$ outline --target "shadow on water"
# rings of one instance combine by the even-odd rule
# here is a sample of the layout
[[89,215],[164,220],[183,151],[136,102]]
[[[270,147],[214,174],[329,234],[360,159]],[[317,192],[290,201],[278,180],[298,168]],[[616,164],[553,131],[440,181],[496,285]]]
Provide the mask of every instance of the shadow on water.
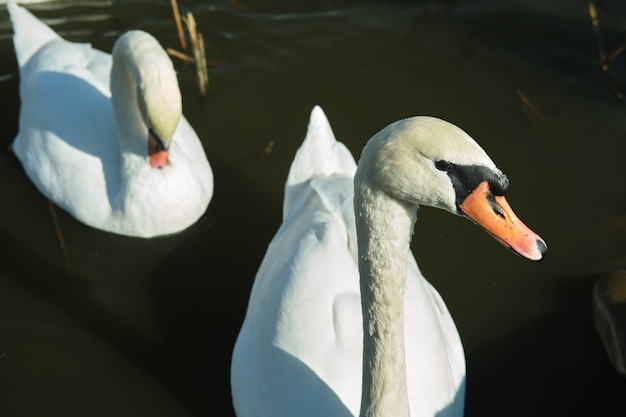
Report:
[[626,380],[612,368],[600,339],[592,325],[591,302],[592,287],[598,276],[578,276],[558,279],[552,290],[557,296],[553,311],[528,324],[518,332],[492,345],[466,349],[468,379],[465,417],[516,416],[558,416],[562,415],[586,417],[590,416],[619,417],[626,415]]
[[[230,365],[233,346],[245,314],[250,288],[265,250],[255,242],[265,236],[265,241],[269,242],[280,221],[280,207],[272,207],[270,203],[259,191],[240,182],[243,186],[234,188],[221,187],[218,182],[211,208],[216,215],[212,229],[202,244],[189,248],[184,246],[174,252],[156,267],[152,291],[158,322],[167,354],[166,358],[177,370],[180,387],[191,407],[200,415],[208,415],[219,411],[223,416],[234,415],[230,392]],[[232,167],[222,167],[212,161],[213,167],[220,172],[223,184],[237,183],[236,172]],[[250,235],[249,230],[255,230],[254,235]]]
[[[9,229],[0,231],[0,246],[3,250],[0,288],[18,286],[23,300],[20,314],[30,314],[29,320],[39,316],[36,328],[20,328],[17,338],[0,339],[0,366],[19,379],[0,377],[0,389],[7,393],[46,390],[47,394],[41,403],[25,403],[15,399],[0,405],[0,414],[10,416],[41,409],[42,404],[68,415],[87,413],[96,404],[106,400],[111,411],[119,416],[147,413],[154,415],[206,415],[221,409],[225,415],[234,415],[230,398],[229,371],[232,348],[246,308],[249,289],[263,254],[256,239],[270,240],[280,220],[280,209],[253,187],[246,187],[234,169],[213,158],[212,166],[222,174],[216,183],[215,196],[207,212],[198,223],[179,235],[147,240],[128,238],[86,229],[95,242],[82,241],[87,247],[109,241],[111,254],[120,260],[95,276],[85,276],[83,268],[95,269],[99,266],[82,257],[71,229],[66,229],[70,256],[67,265],[42,257]],[[23,350],[29,342],[51,351],[39,355],[44,362],[39,370]],[[142,261],[158,258],[156,265],[148,274],[131,272],[143,268]],[[81,400],[66,401],[65,391],[86,390]],[[106,349],[116,352],[112,358],[100,348],[93,349],[82,339],[93,339]],[[43,378],[35,385],[29,379],[33,373],[45,372],[53,382]],[[59,208],[58,212],[63,224],[77,223]],[[63,366],[63,357],[74,354],[85,355],[86,359],[68,358],[69,363]],[[44,316],[53,316],[58,313],[69,318],[49,322]],[[130,290],[134,294],[107,295],[112,290]],[[44,341],[48,331],[57,334],[50,345]],[[103,375],[94,375],[94,368],[107,367]],[[33,300],[39,300],[47,306],[38,311]],[[221,185],[232,182],[241,183],[240,187],[230,188]],[[140,310],[149,310],[145,317],[132,316]],[[152,315],[156,316],[156,330],[148,323]],[[136,385],[136,390],[124,391],[124,384]],[[38,202],[46,202],[40,195],[36,195]],[[78,328],[67,327],[77,321]],[[253,229],[255,233],[252,238],[247,231]],[[6,290],[2,297],[8,297],[11,292]],[[64,332],[70,339],[61,340]],[[250,207],[254,207],[254,215],[250,215]],[[20,323],[17,316],[11,322]]]
[[[114,314],[98,302],[94,296],[96,289],[80,277],[60,266],[39,258],[27,247],[14,237],[0,232],[0,243],[3,249],[3,276],[8,277],[28,293],[30,298],[37,298],[68,315],[80,325],[121,352],[123,356],[164,382],[168,381],[171,370],[163,360],[166,355],[158,341],[142,334],[136,328]],[[32,372],[32,365],[20,364],[20,360],[28,348],[27,337],[13,345],[12,338],[5,339],[1,346],[6,355],[2,368],[10,374],[12,367],[27,365],[19,371],[24,373],[16,380],[2,380],[3,392],[10,392],[19,387],[27,393],[33,384],[22,386],[20,380]],[[3,415],[19,415],[30,407],[21,406],[19,402],[5,402],[0,410],[4,410]],[[62,334],[61,329],[45,329],[46,320],[41,320],[41,333],[51,332]],[[53,397],[57,391],[58,387],[50,387]],[[74,340],[67,340],[56,344],[71,344]],[[36,314],[30,305],[25,311]],[[43,343],[43,338],[39,337],[34,343]],[[22,334],[33,334],[33,329]],[[4,385],[8,383],[12,384],[11,388]],[[55,358],[50,358],[50,363],[54,362]],[[75,376],[80,377],[80,369]],[[68,382],[60,380],[60,385]],[[62,354],[56,359],[61,361]],[[38,356],[47,356],[47,352]],[[66,366],[72,368],[71,362]],[[40,372],[46,372],[44,367]],[[2,287],[6,289],[6,282]],[[51,345],[47,349],[54,349]]]

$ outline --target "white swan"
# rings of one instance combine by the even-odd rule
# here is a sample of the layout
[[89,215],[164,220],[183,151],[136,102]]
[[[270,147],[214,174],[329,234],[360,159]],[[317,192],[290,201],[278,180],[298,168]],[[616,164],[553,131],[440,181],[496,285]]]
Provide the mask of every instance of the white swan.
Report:
[[123,235],[149,237],[178,233],[194,223],[205,213],[213,193],[213,173],[197,135],[182,114],[181,95],[172,62],[156,39],[142,31],[129,31],[118,39],[113,49],[113,56],[94,49],[90,45],[68,42],[14,1],[8,1],[7,6],[13,24],[15,49],[20,71],[20,87],[21,105],[18,134],[12,146],[26,173],[41,193],[82,222],[95,228]]
[[418,204],[431,205],[474,220],[516,253],[533,260],[542,259],[547,245],[517,219],[503,197],[509,183],[481,148],[458,127],[433,117],[415,117],[393,123],[374,136],[365,147],[357,170],[350,152],[336,140],[321,108],[313,108],[307,135],[295,157],[286,182],[283,223],[269,246],[253,285],[245,318],[234,348],[231,369],[232,400],[238,417],[366,416],[421,417],[462,416],[464,404],[465,365],[463,348],[455,326],[442,298],[421,274],[409,248]]

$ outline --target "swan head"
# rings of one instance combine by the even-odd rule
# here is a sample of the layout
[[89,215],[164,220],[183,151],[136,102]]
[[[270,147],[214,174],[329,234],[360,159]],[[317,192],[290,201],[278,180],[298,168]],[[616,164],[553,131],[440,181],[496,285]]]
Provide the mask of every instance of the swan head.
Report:
[[113,65],[111,75],[112,102],[118,124],[130,124],[139,127],[141,139],[148,141],[148,153],[150,164],[154,167],[161,167],[167,164],[169,147],[182,115],[182,101],[176,73],[171,60],[159,43],[152,35],[140,30],[134,30],[124,33],[116,42],[113,49]]
[[364,147],[355,177],[355,188],[365,187],[379,191],[400,202],[410,205],[425,205],[443,209],[454,214],[466,217],[483,228],[502,244],[517,254],[532,260],[541,260],[547,249],[545,242],[519,220],[505,199],[509,184],[507,177],[498,169],[486,153],[468,134],[453,124],[437,118],[428,116],[417,116],[392,123],[372,137]]

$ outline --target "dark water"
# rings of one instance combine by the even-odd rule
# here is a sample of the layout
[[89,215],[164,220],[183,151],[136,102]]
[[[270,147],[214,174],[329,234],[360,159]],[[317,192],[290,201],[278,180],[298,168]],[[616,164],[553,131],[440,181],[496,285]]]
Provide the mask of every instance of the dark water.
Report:
[[[548,241],[548,259],[535,264],[512,255],[469,222],[426,208],[420,212],[413,248],[422,270],[446,299],[465,344],[468,368],[466,416],[626,416],[626,381],[613,370],[591,325],[590,290],[597,275],[626,266],[626,163],[626,103],[618,99],[598,68],[599,52],[585,1],[558,1],[304,2],[240,0],[245,9],[229,2],[180,1],[182,12],[192,11],[205,38],[208,59],[219,64],[210,68],[210,94],[204,99],[197,93],[194,69],[177,60],[186,116],[201,138],[215,173],[215,196],[205,216],[193,228],[178,236],[151,240],[124,238],[93,230],[56,211],[68,253],[63,256],[46,199],[36,192],[7,148],[16,132],[19,106],[17,70],[6,11],[0,11],[0,194],[0,416],[233,416],[228,376],[231,350],[245,311],[249,289],[265,249],[280,222],[283,186],[292,157],[303,138],[310,110],[317,103],[324,108],[338,137],[357,155],[368,137],[390,122],[414,114],[431,114],[456,122],[479,141],[512,182],[508,199],[520,217]],[[153,32],[164,46],[179,48],[168,1],[58,1],[29,7],[66,38],[110,51],[115,38],[124,30],[138,27]],[[618,47],[626,28],[626,6],[620,1],[603,1],[599,23],[607,53]],[[609,70],[616,88],[626,91],[624,55],[613,62]],[[272,152],[259,158],[259,151],[272,142]]]

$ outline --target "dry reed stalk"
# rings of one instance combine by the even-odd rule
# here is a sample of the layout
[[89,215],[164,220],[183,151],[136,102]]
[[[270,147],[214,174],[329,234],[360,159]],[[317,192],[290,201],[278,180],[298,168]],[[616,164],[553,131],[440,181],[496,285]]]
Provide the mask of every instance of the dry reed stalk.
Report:
[[170,0],[172,7],[175,22],[182,50],[187,50],[187,45],[185,37],[183,30],[182,23],[177,2],[177,0]]
[[197,32],[197,26],[194,18],[191,12],[187,12],[185,22],[190,36],[194,58],[195,58],[197,75],[199,89],[202,96],[206,96],[208,88],[208,74],[205,55],[203,38],[202,34]]
[[[179,51],[172,48],[166,48],[166,51],[169,55],[189,63],[195,63],[195,58],[192,56]],[[223,65],[227,63],[226,61],[208,61],[207,59],[206,64],[207,68],[214,66]]]
[[208,90],[209,79],[208,78],[208,66],[206,60],[205,48],[204,39],[202,33],[198,33],[199,55],[199,59],[197,63],[198,71],[199,83],[204,91],[204,96]]
[[167,53],[170,55],[189,63],[194,63],[195,61],[194,57],[171,48],[166,48]]
[[197,78],[199,89],[202,96],[206,96],[208,91],[208,82],[209,84],[206,56],[204,45],[204,40],[202,34],[197,31],[197,25],[192,13],[188,12],[184,18],[181,18],[176,0],[170,0],[179,36],[183,50],[187,50],[187,45],[185,41],[185,35],[183,31],[182,24],[184,22],[188,31],[192,47],[193,57],[183,52],[178,51],[171,48],[167,48],[167,53],[186,62],[195,62]]

